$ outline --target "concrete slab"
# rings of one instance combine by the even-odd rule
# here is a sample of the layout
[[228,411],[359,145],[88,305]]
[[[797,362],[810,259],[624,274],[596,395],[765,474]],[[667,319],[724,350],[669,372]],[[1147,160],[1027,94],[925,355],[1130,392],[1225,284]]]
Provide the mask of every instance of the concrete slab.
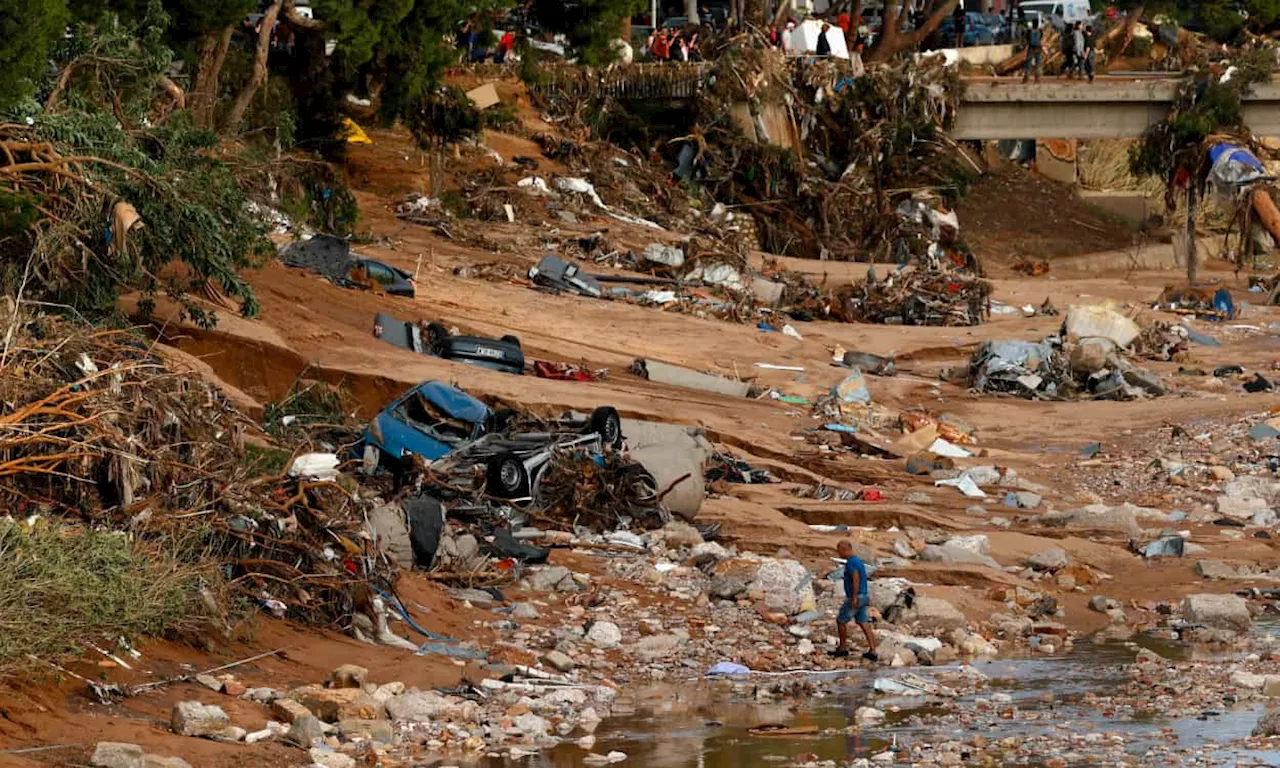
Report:
[[1092,206],[1138,227],[1149,220],[1151,216],[1165,212],[1163,201],[1159,196],[1149,196],[1141,192],[1128,191],[1081,190],[1080,197]]
[[633,369],[643,371],[642,375],[650,381],[735,397],[746,397],[750,391],[751,384],[652,360],[645,359],[636,361]]

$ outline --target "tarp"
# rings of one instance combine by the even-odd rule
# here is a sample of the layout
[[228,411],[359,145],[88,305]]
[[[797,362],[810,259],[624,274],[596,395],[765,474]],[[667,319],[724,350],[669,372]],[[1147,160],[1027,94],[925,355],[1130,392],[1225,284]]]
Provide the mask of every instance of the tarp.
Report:
[[1209,155],[1212,165],[1209,175],[1216,203],[1221,207],[1234,211],[1235,196],[1240,187],[1267,175],[1265,168],[1248,149],[1232,144],[1225,143],[1216,145],[1209,150]]
[[347,143],[352,144],[363,144],[370,145],[374,143],[371,138],[367,135],[359,125],[349,118],[343,117],[344,138]]
[[[817,49],[818,38],[821,33],[822,22],[810,19],[805,21],[798,25],[788,34],[787,47],[788,52],[797,54],[806,53],[815,53]],[[827,39],[831,49],[831,56],[835,58],[849,59],[850,55],[844,33],[839,27],[831,26],[827,33]]]

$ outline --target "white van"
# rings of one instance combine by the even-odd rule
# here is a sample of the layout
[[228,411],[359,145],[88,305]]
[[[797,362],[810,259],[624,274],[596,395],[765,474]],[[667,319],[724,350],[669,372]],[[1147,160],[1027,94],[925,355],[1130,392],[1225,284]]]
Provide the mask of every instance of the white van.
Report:
[[1092,12],[1088,0],[1022,0],[1020,7],[1028,12],[1036,11],[1045,16],[1056,30],[1061,31],[1065,25],[1078,22],[1085,23],[1091,22],[1093,18]]

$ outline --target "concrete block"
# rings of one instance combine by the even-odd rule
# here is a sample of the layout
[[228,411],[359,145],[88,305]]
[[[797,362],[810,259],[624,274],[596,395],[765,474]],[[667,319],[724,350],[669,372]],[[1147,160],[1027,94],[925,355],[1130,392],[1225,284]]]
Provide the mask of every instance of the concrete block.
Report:
[[746,397],[750,390],[750,384],[696,371],[689,369],[652,360],[642,359],[636,361],[633,368],[648,380],[707,392],[735,397]]

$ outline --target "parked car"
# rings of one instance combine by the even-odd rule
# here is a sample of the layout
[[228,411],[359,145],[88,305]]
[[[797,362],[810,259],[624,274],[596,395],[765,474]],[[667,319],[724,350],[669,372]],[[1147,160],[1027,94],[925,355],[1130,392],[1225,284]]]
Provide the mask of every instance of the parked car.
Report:
[[351,286],[369,289],[377,288],[391,295],[413,298],[416,293],[416,284],[409,272],[372,259],[362,258],[353,261],[347,271],[345,279]]
[[1090,23],[1094,18],[1089,0],[1023,0],[1020,5],[1026,12],[1037,11],[1043,14],[1054,29],[1061,31],[1066,24],[1073,24],[1077,22]]
[[452,485],[461,488],[477,483],[476,477],[484,477],[484,492],[503,499],[526,499],[532,496],[545,469],[558,453],[577,449],[597,454],[620,448],[624,442],[618,411],[611,407],[598,407],[588,416],[569,414],[549,422],[524,422],[510,410],[494,411],[470,394],[443,382],[430,381],[414,386],[391,403],[368,423],[358,449],[367,475],[382,469],[401,475],[416,457],[429,464],[433,475],[449,478]]
[[421,354],[430,355],[518,375],[524,372],[525,360],[519,338],[513,335],[506,335],[498,339],[469,335],[453,335],[443,323],[433,322],[425,325],[402,320],[382,311],[374,319],[374,336],[396,346]]
[[1005,17],[1000,14],[992,13],[975,14],[979,17],[981,23],[991,31],[996,44],[1006,44],[1012,41],[1012,30]]
[[[964,31],[964,47],[969,47],[981,45],[992,45],[995,41],[994,35],[989,28],[979,22],[977,18],[980,15],[972,12],[967,15]],[[938,47],[951,48],[958,47],[956,37],[954,18],[948,15],[936,31]]]

